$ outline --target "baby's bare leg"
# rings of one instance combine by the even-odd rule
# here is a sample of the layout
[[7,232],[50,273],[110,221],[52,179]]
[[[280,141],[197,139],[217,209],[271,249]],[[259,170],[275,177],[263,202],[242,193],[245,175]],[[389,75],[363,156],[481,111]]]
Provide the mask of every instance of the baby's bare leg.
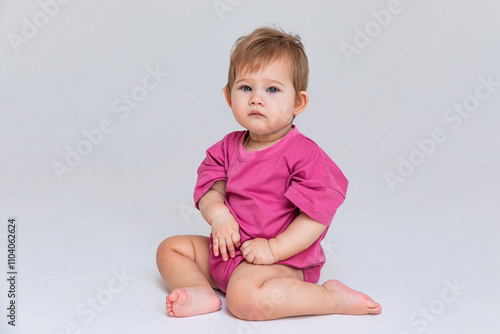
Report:
[[339,314],[377,314],[381,312],[381,307],[365,294],[351,289],[338,281],[330,280],[321,285],[304,282],[302,271],[298,269],[282,265],[259,266],[243,262],[234,271],[229,282],[226,299],[229,310],[237,317],[248,320],[267,320],[300,315]]
[[216,286],[211,275],[209,265],[209,238],[201,236],[187,235],[189,236],[176,236],[165,239],[158,248],[157,255],[157,265],[160,273],[167,286],[172,292],[166,297],[167,311],[171,316],[182,317],[208,313],[219,310],[221,306],[221,300],[213,290]]

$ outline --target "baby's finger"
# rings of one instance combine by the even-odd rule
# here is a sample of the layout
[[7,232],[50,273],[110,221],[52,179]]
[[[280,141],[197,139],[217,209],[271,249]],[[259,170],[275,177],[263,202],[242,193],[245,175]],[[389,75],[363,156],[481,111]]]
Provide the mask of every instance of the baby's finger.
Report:
[[235,246],[238,247],[240,246],[240,240],[241,238],[239,232],[234,232],[231,236],[232,241]]
[[241,249],[242,256],[246,259],[246,258],[250,251],[248,248],[242,246]]
[[219,247],[218,240],[217,238],[213,238],[213,252],[216,257],[219,255]]
[[254,259],[255,261],[255,256],[251,253],[249,252],[245,257],[244,255],[245,260],[250,263],[253,263]]
[[220,245],[219,247],[220,253],[224,261],[226,261],[228,257],[227,256],[226,242],[225,239],[221,238],[220,241]]
[[229,252],[230,257],[233,258],[234,258],[235,254],[235,249],[234,245],[230,239],[229,242],[227,244],[227,248]]

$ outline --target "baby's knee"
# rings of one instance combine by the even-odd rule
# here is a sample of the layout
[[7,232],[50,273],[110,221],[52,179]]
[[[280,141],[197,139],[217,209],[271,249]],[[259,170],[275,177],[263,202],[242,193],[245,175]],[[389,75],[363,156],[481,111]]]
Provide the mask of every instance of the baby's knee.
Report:
[[173,252],[180,253],[186,250],[187,244],[184,236],[171,236],[162,241],[158,247],[156,257],[159,262]]
[[248,286],[228,287],[226,294],[226,301],[228,309],[234,316],[243,320],[252,321],[260,321],[269,319],[270,314],[270,310],[268,306],[265,302],[265,297],[261,296],[259,288],[250,286],[252,285],[246,285]]

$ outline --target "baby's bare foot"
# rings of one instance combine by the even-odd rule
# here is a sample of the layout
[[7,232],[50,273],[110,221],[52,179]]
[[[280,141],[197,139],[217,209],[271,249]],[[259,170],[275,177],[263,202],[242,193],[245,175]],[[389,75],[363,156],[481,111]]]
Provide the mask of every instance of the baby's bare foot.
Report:
[[167,311],[170,316],[179,317],[185,317],[209,313],[219,310],[221,306],[221,300],[212,290],[205,287],[199,287],[189,287],[173,290],[166,298]]
[[330,293],[334,302],[334,309],[332,313],[353,315],[376,314],[381,313],[382,309],[380,305],[372,300],[370,297],[365,294],[350,288],[344,284],[336,280],[330,280],[322,284]]

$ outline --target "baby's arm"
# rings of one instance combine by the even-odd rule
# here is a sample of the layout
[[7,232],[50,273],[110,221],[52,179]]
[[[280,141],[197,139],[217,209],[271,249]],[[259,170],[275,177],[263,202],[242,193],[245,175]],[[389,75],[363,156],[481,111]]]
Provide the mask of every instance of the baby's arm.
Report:
[[318,222],[302,212],[289,226],[285,231],[280,234],[275,238],[268,240],[260,238],[250,240],[244,243],[241,248],[244,258],[249,262],[255,264],[272,264],[289,258],[303,251],[313,244],[321,235],[327,226]]
[[198,206],[203,217],[211,226],[211,230],[213,239],[213,251],[215,256],[219,256],[219,251],[224,261],[228,260],[227,250],[232,258],[235,256],[235,246],[240,247],[240,239],[239,226],[229,209],[225,204],[224,200],[225,196],[225,191],[226,181],[220,180],[215,182],[207,192],[202,196],[198,202]]

